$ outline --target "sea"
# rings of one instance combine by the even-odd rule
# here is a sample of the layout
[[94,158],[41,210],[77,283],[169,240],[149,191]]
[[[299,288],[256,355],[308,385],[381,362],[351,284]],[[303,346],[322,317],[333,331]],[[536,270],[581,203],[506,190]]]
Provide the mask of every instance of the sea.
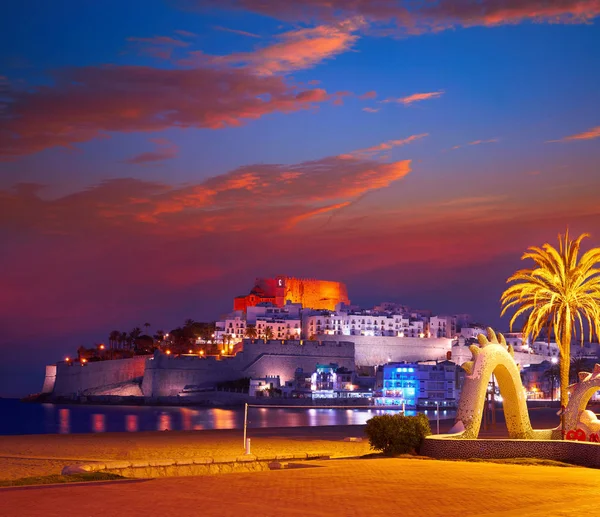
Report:
[[[72,405],[22,402],[17,399],[0,399],[0,435],[55,434],[158,431],[173,430],[197,430],[242,429],[244,425],[245,407],[225,408],[152,406]],[[248,407],[247,424],[249,428],[355,425],[362,425],[375,415],[400,413],[397,409],[339,408],[274,407]],[[450,410],[440,410],[439,419],[448,419],[455,417],[455,412]],[[433,421],[438,417],[434,409],[424,413]],[[406,415],[413,415],[417,412],[406,410]]]

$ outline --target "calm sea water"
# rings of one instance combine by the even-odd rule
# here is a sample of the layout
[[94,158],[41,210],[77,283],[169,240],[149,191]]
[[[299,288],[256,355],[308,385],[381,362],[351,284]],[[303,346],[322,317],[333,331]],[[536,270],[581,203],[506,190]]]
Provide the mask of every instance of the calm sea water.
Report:
[[[236,429],[243,428],[244,408],[232,408],[224,409],[214,408],[123,406],[68,405],[24,403],[14,399],[0,399],[0,435],[76,433],[130,432],[165,430],[191,430]],[[249,408],[248,426],[253,428],[343,425],[361,425],[374,415],[388,413],[392,414],[399,412],[394,410],[363,409],[259,408]],[[454,411],[440,411],[440,418],[453,418]],[[433,410],[427,414],[432,419],[436,418]],[[416,412],[407,411],[408,415]]]

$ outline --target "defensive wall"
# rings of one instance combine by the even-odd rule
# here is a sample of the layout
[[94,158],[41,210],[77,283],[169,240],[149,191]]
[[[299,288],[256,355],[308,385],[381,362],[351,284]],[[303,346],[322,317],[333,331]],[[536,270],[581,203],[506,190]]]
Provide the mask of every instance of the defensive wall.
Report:
[[[52,392],[53,396],[68,396],[80,394],[87,390],[125,383],[143,378],[147,356],[136,356],[132,358],[106,361],[90,362],[81,365],[77,362],[60,362],[56,364],[56,377]],[[49,383],[48,372],[44,384],[44,390]]]
[[[78,362],[72,363],[61,362],[47,367],[42,393],[60,397],[79,395],[142,395],[146,397],[162,397],[177,396],[187,385],[201,388],[213,386],[217,382],[231,381],[246,377],[261,378],[271,375],[279,376],[282,383],[292,379],[297,368],[313,372],[317,364],[335,363],[351,370],[363,366],[375,366],[390,362],[434,360],[446,360],[448,350],[452,352],[452,360],[460,364],[471,359],[471,353],[466,346],[452,346],[452,340],[444,338],[414,338],[351,336],[321,336],[328,341],[287,341],[273,340],[266,343],[262,340],[244,340],[244,351],[234,356],[225,358],[188,356],[175,357],[158,353],[153,356],[139,356],[135,358],[85,363],[82,367]],[[516,353],[515,358],[522,366],[542,362],[546,357]]]
[[[366,366],[370,367],[385,364],[389,362],[410,362],[435,360],[440,361],[447,359],[447,352],[451,352],[451,360],[459,365],[467,361],[471,360],[472,354],[468,347],[453,345],[454,341],[448,338],[432,338],[377,336],[328,336],[322,335],[318,338],[339,342],[350,341],[355,344],[355,362],[357,367]],[[541,363],[549,358],[540,355],[515,352],[515,361],[522,366]]]
[[142,386],[144,397],[161,397],[178,395],[187,385],[201,388],[211,386],[218,382],[237,380],[244,377],[259,378],[269,376],[279,376],[282,383],[292,379],[297,368],[312,372],[318,364],[336,363],[341,367],[354,369],[354,343],[348,343],[305,341],[280,341],[244,340],[244,350],[233,357],[217,358],[213,357],[203,358],[195,356],[187,356],[173,357],[158,353],[147,360]]
[[55,386],[57,366],[55,365],[47,365],[45,371],[45,377],[41,393],[44,394],[49,394],[53,392]]
[[330,341],[353,341],[355,348],[355,360],[356,366],[374,366],[394,362],[404,361],[408,362],[430,360],[445,360],[447,352],[452,350],[452,340],[444,338],[421,338],[381,336],[329,336],[319,336]]

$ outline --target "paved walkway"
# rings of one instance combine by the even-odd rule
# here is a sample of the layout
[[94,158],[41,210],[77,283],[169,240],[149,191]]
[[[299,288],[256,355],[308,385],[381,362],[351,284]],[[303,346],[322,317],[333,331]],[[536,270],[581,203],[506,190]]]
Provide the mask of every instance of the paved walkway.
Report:
[[475,515],[531,517],[597,515],[597,494],[600,483],[600,471],[580,468],[539,467],[407,459],[361,459],[312,463],[322,467],[243,474],[160,479],[135,483],[37,488],[0,492],[0,514],[4,517],[25,517],[42,515],[46,517],[85,516],[159,515],[165,517],[207,516],[238,517],[242,515],[324,517],[422,516],[466,517]]

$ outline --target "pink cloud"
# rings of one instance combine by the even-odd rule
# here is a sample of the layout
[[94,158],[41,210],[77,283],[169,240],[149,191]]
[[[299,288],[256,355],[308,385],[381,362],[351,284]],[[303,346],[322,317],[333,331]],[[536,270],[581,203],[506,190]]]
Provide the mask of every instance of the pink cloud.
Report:
[[213,29],[225,32],[229,32],[235,34],[246,36],[248,37],[260,39],[261,37],[260,35],[253,33],[241,30],[238,30],[220,26],[214,26]]
[[76,143],[91,140],[112,131],[157,131],[171,127],[218,128],[241,125],[245,121],[259,118],[270,113],[279,112],[288,113],[312,107],[329,98],[324,89],[300,89],[279,76],[259,76],[242,69],[201,68],[191,69],[164,69],[136,66],[105,66],[68,69],[56,72],[54,85],[29,90],[9,91],[10,100],[0,123],[0,130],[5,136],[0,142],[0,156],[6,159],[37,152],[55,146],[69,147]]
[[162,161],[176,157],[178,152],[178,147],[168,140],[163,138],[153,138],[148,139],[157,146],[157,150],[149,152],[145,152],[124,160],[124,163],[137,165]]
[[364,111],[370,113],[375,113],[379,111],[379,108],[376,108],[366,107],[361,109]]
[[364,100],[370,99],[374,99],[378,96],[377,95],[376,91],[369,91],[359,96],[359,99]]
[[[391,150],[396,147],[400,147],[409,144],[426,137],[430,135],[427,133],[412,135],[404,139],[392,140],[387,141],[367,148],[354,151],[350,153],[341,155],[342,158],[360,157],[364,158],[368,157],[372,157],[382,152]],[[383,159],[383,156],[379,156],[379,159]]]
[[[173,187],[163,184],[131,179],[108,180],[94,187],[56,199],[45,199],[39,196],[42,187],[34,185],[18,185],[12,190],[0,191],[0,202],[4,209],[0,218],[0,224],[18,230],[60,235],[87,235],[95,232],[114,231],[137,232],[142,227],[153,233],[187,232],[192,229],[200,234],[216,232],[231,232],[232,228],[257,231],[261,228],[282,229],[343,206],[370,192],[387,187],[410,172],[410,160],[388,163],[375,162],[366,156],[356,155],[348,158],[332,157],[291,165],[273,165],[261,164],[241,167],[223,175],[212,177],[198,184],[184,187]],[[142,163],[152,160],[135,157],[129,163]]]
[[456,150],[462,148],[466,146],[472,146],[490,143],[495,143],[499,142],[499,138],[491,138],[493,139],[482,140],[478,140],[472,141],[464,145],[456,145],[451,148],[451,150]]
[[178,29],[178,30],[173,31],[177,34],[183,37],[190,38],[196,38],[198,35],[196,33],[185,30]]
[[190,43],[168,36],[155,36],[151,37],[131,37],[126,40],[135,45],[140,53],[149,55],[156,58],[166,60],[170,59],[175,48],[183,48],[188,47]]
[[[325,2],[321,0],[289,0],[284,2],[277,0],[218,0],[213,0],[213,4],[221,6],[227,5],[260,13],[280,19],[293,20],[316,20],[328,22],[358,16],[362,17],[368,22],[392,27],[401,34],[419,34],[424,32],[439,31],[456,27],[493,26],[526,22],[543,23],[586,23],[600,15],[600,2],[596,0],[488,0],[484,1],[464,0],[438,0],[434,2],[407,2],[399,0],[380,0],[376,2],[369,0],[332,0]],[[197,0],[198,3],[206,4],[207,0]]]
[[212,56],[199,51],[190,52],[190,56],[180,61],[180,64],[187,66],[205,65],[209,64],[215,66],[238,66],[250,68],[256,73],[267,75],[311,68],[325,60],[350,49],[358,37],[353,33],[358,27],[357,23],[345,22],[334,25],[321,25],[316,27],[299,29],[283,33],[277,36],[277,41],[270,45],[257,48],[250,52],[235,53],[223,56]]
[[600,138],[600,126],[596,126],[586,131],[576,134],[565,137],[561,139],[548,141],[548,143],[561,142],[568,142],[582,140],[589,140],[593,139]]
[[392,102],[407,105],[422,101],[441,97],[445,92],[443,91],[438,91],[434,92],[415,93],[404,97],[398,98],[389,98],[380,102],[384,103],[390,103]]

